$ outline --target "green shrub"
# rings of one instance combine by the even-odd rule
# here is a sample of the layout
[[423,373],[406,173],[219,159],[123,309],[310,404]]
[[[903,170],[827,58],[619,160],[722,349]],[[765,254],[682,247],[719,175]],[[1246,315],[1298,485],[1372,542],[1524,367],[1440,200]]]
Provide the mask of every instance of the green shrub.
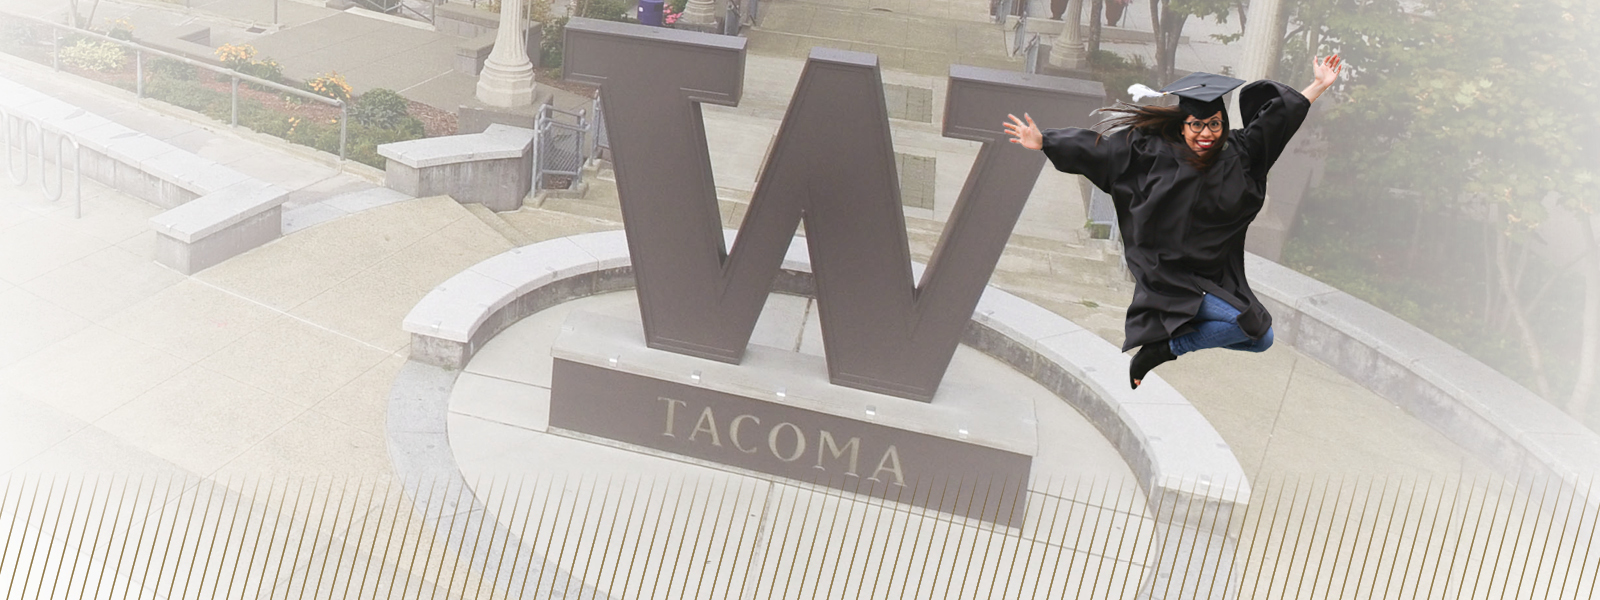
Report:
[[161,78],[156,78],[146,85],[145,91],[148,96],[177,106],[205,114],[213,118],[225,121],[229,120],[231,113],[230,95],[206,87],[196,80],[180,80]]
[[111,42],[84,39],[62,49],[60,55],[61,61],[70,66],[82,69],[102,72],[119,70],[127,63],[127,54],[121,46]]
[[1089,63],[1096,79],[1103,84],[1110,99],[1124,101],[1132,101],[1127,89],[1133,84],[1142,83],[1149,85],[1155,83],[1149,66],[1142,55],[1133,55],[1131,60],[1113,52],[1101,50],[1092,54],[1089,58]]
[[[320,121],[284,114],[253,99],[241,97],[238,108],[239,124],[245,128],[333,154],[338,154],[340,126],[337,120]],[[347,129],[346,158],[383,169],[387,160],[377,154],[376,147],[383,144],[425,137],[424,123],[403,111],[384,127],[356,121],[354,109]],[[210,89],[197,80],[179,80],[168,78],[156,78],[145,87],[149,96],[184,108],[196,111],[223,122],[229,122],[232,113],[230,93]],[[390,103],[399,95],[382,89],[367,105]],[[363,100],[381,90],[375,90],[363,96]],[[352,108],[363,104],[360,99]]]
[[580,16],[590,18],[614,21],[632,21],[631,14],[637,7],[637,3],[626,0],[588,0],[580,6]]
[[259,61],[252,61],[239,65],[234,69],[241,73],[277,83],[281,83],[284,79],[281,65],[270,58]]
[[198,79],[198,68],[180,61],[161,58],[150,58],[144,62],[144,70],[153,80],[158,78],[179,81],[189,81]]
[[[378,128],[368,127],[353,123],[348,133],[347,146],[347,158],[381,169],[386,167],[386,159],[377,154],[376,149],[378,145],[420,138],[424,136],[423,123],[414,117],[404,116],[394,128]],[[335,128],[331,152],[337,152],[337,132]]]
[[564,28],[568,20],[566,16],[543,23],[540,49],[541,57],[540,65],[547,68],[561,68],[563,58],[563,44]]
[[667,8],[666,12],[676,13],[680,13],[684,11],[686,6],[687,0],[667,0],[666,4]]
[[350,108],[349,115],[353,122],[369,127],[392,128],[400,125],[401,121],[409,116],[409,101],[394,90],[379,88],[368,91],[357,98]]

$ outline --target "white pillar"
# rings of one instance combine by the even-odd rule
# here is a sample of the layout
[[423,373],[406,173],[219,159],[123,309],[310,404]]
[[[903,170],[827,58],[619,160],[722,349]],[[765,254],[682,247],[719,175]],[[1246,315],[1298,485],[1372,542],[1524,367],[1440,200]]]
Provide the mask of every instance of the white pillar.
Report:
[[678,22],[689,25],[712,26],[716,24],[716,2],[712,0],[687,0],[683,13]]
[[1086,57],[1086,49],[1081,33],[1081,25],[1083,9],[1083,0],[1071,0],[1063,15],[1062,31],[1055,39],[1050,52],[1049,63],[1054,67],[1070,69],[1082,68]]
[[534,98],[534,83],[533,66],[527,54],[525,34],[523,23],[524,0],[503,0],[501,8],[500,21],[495,44],[480,74],[476,95],[481,102],[496,107],[514,107],[532,105]]
[[1238,68],[1238,76],[1248,81],[1270,77],[1280,58],[1283,32],[1277,30],[1281,14],[1281,0],[1252,0],[1249,4],[1246,21],[1248,25],[1243,37],[1244,43],[1242,61]]

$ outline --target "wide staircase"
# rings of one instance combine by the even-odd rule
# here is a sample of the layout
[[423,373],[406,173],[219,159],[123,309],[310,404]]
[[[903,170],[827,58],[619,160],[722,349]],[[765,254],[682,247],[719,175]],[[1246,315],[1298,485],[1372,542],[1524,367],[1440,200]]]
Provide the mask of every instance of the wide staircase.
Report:
[[1022,57],[1010,55],[1010,31],[990,21],[987,0],[760,0],[757,24],[743,33],[749,40],[748,51],[754,54],[804,59],[813,47],[822,46],[877,54],[883,69],[944,77],[952,64],[979,66],[1006,70],[1022,70]]

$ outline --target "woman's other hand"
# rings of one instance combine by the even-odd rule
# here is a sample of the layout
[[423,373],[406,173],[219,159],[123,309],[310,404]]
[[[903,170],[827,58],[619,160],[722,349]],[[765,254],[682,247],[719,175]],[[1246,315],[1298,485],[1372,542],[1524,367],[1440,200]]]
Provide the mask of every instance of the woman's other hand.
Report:
[[1342,69],[1342,59],[1336,54],[1314,60],[1313,67],[1314,82],[1301,92],[1307,99],[1313,102],[1329,87],[1336,81]]
[[1019,144],[1026,148],[1033,150],[1042,150],[1043,139],[1042,134],[1029,115],[1025,113],[1026,124],[1014,115],[1007,114],[1011,122],[1003,124],[1006,131],[1012,137],[1011,142]]

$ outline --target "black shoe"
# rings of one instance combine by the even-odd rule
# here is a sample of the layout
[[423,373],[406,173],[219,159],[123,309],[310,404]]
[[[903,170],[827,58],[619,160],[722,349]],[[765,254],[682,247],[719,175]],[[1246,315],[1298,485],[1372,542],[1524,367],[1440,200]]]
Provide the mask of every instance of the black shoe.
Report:
[[1150,370],[1163,363],[1177,359],[1169,347],[1168,341],[1164,340],[1159,342],[1153,342],[1142,346],[1133,358],[1130,364],[1130,387],[1136,389]]

